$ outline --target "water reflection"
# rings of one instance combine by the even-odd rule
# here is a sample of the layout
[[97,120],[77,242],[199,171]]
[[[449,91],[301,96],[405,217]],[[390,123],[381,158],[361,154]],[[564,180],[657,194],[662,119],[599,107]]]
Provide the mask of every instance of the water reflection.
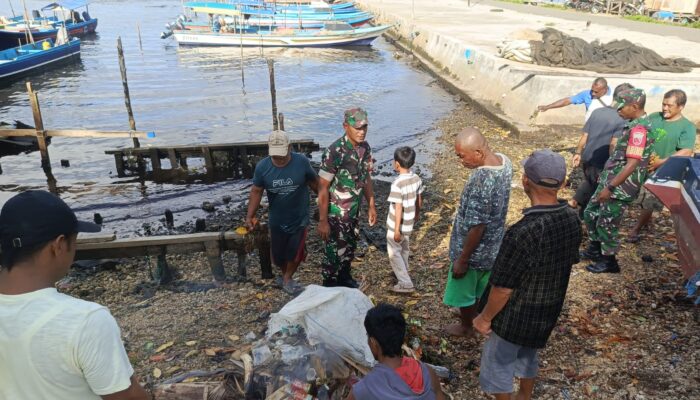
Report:
[[[184,145],[265,140],[271,128],[269,81],[266,57],[275,61],[278,108],[285,116],[285,126],[293,139],[313,138],[323,147],[341,135],[343,109],[361,105],[369,111],[370,127],[368,138],[380,163],[391,159],[394,147],[400,144],[420,146],[436,120],[453,109],[452,97],[432,84],[432,78],[412,68],[408,62],[394,57],[395,49],[380,39],[370,49],[267,49],[243,48],[244,92],[242,83],[240,48],[178,48],[174,41],[158,39],[163,25],[181,13],[180,2],[158,2],[145,5],[136,0],[107,1],[91,3],[90,12],[99,19],[98,33],[82,41],[81,63],[30,77],[39,97],[46,129],[128,130],[128,126],[116,50],[117,37],[122,36],[133,108],[137,129],[156,132],[157,138],[141,141],[142,146]],[[131,147],[131,139],[65,138],[56,137],[49,147],[56,189],[67,202],[87,213],[97,208],[107,221],[114,221],[105,228],[127,233],[149,219],[159,218],[166,207],[180,213],[180,219],[194,215],[203,201],[239,194],[247,189],[248,182],[229,181],[208,185],[195,184],[177,185],[134,182],[126,178],[118,178],[113,157],[104,153],[108,149]],[[1,159],[0,192],[49,187],[37,153],[8,156]],[[30,124],[33,120],[24,82],[18,82],[0,90],[0,121],[20,120]],[[28,9],[41,8],[46,0],[27,0]],[[60,167],[60,159],[70,160],[70,168]],[[137,23],[140,27],[143,50],[139,48]],[[0,14],[9,14],[5,3],[0,5]]]

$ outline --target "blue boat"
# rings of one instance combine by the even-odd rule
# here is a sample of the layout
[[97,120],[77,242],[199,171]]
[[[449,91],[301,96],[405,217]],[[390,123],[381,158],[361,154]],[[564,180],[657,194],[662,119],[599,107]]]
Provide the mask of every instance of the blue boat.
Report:
[[0,86],[4,86],[21,77],[43,70],[67,63],[77,61],[80,57],[80,40],[75,38],[63,44],[54,44],[53,39],[47,39],[13,48],[0,51]]
[[[98,20],[90,16],[87,10],[88,0],[65,0],[49,4],[41,9],[44,13],[53,12],[53,16],[39,16],[29,21],[22,17],[12,18],[13,23],[5,26],[0,31],[0,49],[12,48],[20,44],[26,44],[31,41],[28,34],[29,30],[35,42],[49,38],[55,40],[60,28],[65,26],[70,37],[79,37],[96,31]],[[86,10],[81,15],[76,9],[86,6]]]

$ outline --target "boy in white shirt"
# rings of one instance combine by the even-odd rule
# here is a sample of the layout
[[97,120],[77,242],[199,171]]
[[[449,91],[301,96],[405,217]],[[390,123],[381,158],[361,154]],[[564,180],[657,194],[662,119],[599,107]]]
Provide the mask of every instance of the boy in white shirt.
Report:
[[97,232],[101,227],[91,223],[78,221],[73,211],[59,198],[45,191],[25,191],[7,201],[0,212],[0,246],[2,250],[0,274],[0,399],[26,400],[53,399],[57,400],[92,399],[121,400],[145,400],[150,398],[133,375],[133,370],[123,346],[118,325],[105,307],[58,293],[54,285],[67,274],[75,257],[77,232]]
[[397,284],[390,289],[398,293],[414,293],[415,289],[408,272],[409,248],[409,236],[412,231],[414,222],[418,217],[419,211],[422,205],[422,199],[423,185],[420,177],[412,172],[411,168],[415,161],[415,152],[412,148],[406,146],[397,148],[394,154],[394,169],[401,175],[391,184],[391,191],[388,199],[390,203],[387,221],[387,250],[391,266],[398,280]]

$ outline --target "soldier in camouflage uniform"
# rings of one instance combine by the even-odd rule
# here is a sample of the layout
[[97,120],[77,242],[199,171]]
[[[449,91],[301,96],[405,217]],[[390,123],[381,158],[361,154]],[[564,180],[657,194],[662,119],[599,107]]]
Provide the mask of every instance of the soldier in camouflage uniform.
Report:
[[641,186],[645,182],[648,172],[647,168],[653,151],[653,144],[657,137],[644,110],[646,98],[644,90],[632,88],[620,92],[615,99],[619,115],[628,122],[600,176],[598,186],[590,202],[584,212],[584,221],[587,225],[590,241],[588,248],[581,253],[582,258],[589,259],[596,262],[586,267],[588,271],[595,273],[618,273],[620,269],[615,256],[619,249],[618,228],[625,210],[637,196]]
[[370,145],[365,141],[367,130],[367,114],[361,107],[345,111],[343,126],[346,134],[331,144],[323,153],[319,174],[320,178],[318,198],[319,206],[319,217],[318,232],[322,239],[326,241],[324,259],[322,263],[323,286],[335,286],[358,287],[357,283],[351,276],[350,265],[354,257],[359,232],[358,219],[362,197],[366,197],[369,207],[368,214],[370,226],[376,222],[376,213],[371,176],[372,160]]

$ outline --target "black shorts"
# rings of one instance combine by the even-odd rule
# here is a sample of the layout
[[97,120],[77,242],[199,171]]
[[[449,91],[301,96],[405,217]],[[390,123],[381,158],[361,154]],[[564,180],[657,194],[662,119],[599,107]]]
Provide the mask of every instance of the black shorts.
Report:
[[305,242],[307,233],[307,228],[305,227],[292,234],[287,233],[279,229],[270,228],[271,246],[271,250],[272,260],[274,264],[280,267],[290,262],[300,262],[305,260],[306,252]]

